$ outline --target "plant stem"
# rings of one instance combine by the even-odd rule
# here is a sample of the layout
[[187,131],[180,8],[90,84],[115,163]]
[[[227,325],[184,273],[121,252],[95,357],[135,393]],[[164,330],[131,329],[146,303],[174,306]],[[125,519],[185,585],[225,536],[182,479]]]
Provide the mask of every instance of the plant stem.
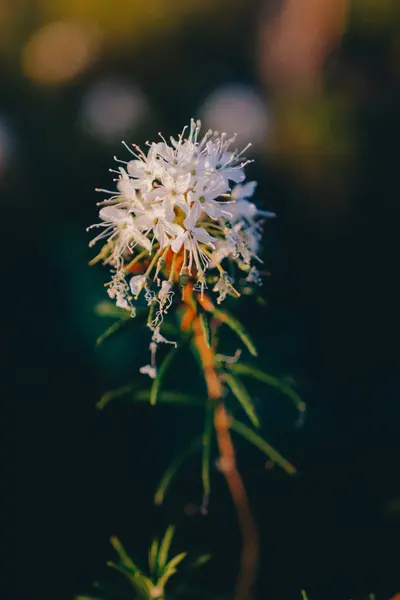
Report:
[[207,345],[200,319],[194,312],[190,304],[187,311],[192,311],[192,319],[191,326],[194,336],[194,342],[198,351],[208,392],[209,399],[215,403],[214,420],[214,425],[220,456],[220,469],[224,476],[232,497],[235,506],[243,541],[240,570],[236,585],[235,600],[251,600],[253,584],[255,580],[258,563],[259,547],[258,531],[250,508],[247,495],[242,478],[237,468],[235,452],[230,431],[230,421],[223,400],[223,386],[215,365],[215,357],[213,349]]

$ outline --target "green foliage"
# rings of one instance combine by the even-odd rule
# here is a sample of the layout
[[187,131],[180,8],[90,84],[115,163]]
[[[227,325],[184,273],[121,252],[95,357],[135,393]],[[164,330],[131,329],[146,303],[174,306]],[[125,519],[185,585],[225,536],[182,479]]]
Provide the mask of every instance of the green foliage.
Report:
[[[161,540],[157,539],[152,540],[149,551],[148,566],[149,570],[147,574],[133,561],[117,537],[113,536],[110,541],[118,557],[117,562],[108,561],[107,566],[123,574],[134,591],[134,600],[164,600],[166,596],[165,589],[171,577],[177,573],[178,567],[187,556],[187,552],[181,552],[171,557],[170,552],[175,530],[170,524]],[[105,588],[100,588],[106,592],[101,595],[77,596],[74,600],[103,600],[107,598],[115,600],[115,596],[109,596]],[[202,555],[190,564],[190,569],[199,568],[209,561],[210,555]]]
[[297,409],[301,412],[305,411],[306,407],[304,403],[292,387],[287,379],[279,379],[264,372],[253,366],[240,362],[229,365],[229,369],[235,373],[255,379],[277,389],[292,400]]
[[202,479],[204,498],[206,502],[211,490],[210,471],[212,448],[213,425],[214,411],[214,405],[212,401],[208,400],[206,404],[205,417],[205,421],[202,439]]
[[213,312],[214,316],[229,327],[233,331],[237,334],[252,356],[256,357],[258,354],[255,346],[249,335],[244,327],[239,320],[225,310],[223,311],[216,309]]
[[239,402],[249,418],[253,425],[258,428],[260,425],[260,423],[257,415],[251,398],[247,390],[241,381],[236,377],[229,373],[224,373],[223,380],[227,383],[233,394]]
[[150,404],[155,405],[157,401],[159,392],[163,381],[165,376],[168,371],[175,356],[177,352],[177,348],[172,348],[167,355],[159,367],[156,379],[153,382],[150,392]]
[[[100,410],[108,405],[111,400],[126,396],[130,401],[135,403],[164,404],[200,408],[204,411],[204,419],[202,429],[196,437],[172,460],[163,474],[155,492],[154,501],[157,506],[162,504],[175,478],[185,462],[196,453],[200,453],[199,475],[201,474],[203,490],[203,503],[202,508],[206,511],[211,488],[211,467],[213,459],[214,423],[214,401],[204,399],[205,391],[198,393],[164,389],[165,379],[179,350],[191,341],[190,347],[201,369],[203,367],[196,343],[190,332],[180,335],[179,349],[172,348],[165,356],[158,368],[157,378],[153,381],[150,389],[137,389],[135,382],[122,386],[103,395],[97,405]],[[240,350],[232,358],[221,354],[215,355],[215,367],[228,393],[224,399],[229,412],[236,413],[234,404],[238,404],[249,420],[249,425],[231,416],[230,425],[232,431],[254,446],[288,474],[293,475],[296,471],[295,467],[290,463],[260,435],[261,424],[250,393],[241,378],[256,380],[279,391],[291,400],[299,411],[305,411],[305,405],[294,389],[291,380],[277,378],[251,365],[238,362]],[[150,545],[148,561],[149,573],[145,574],[130,558],[117,538],[112,538],[112,544],[119,557],[119,562],[108,562],[109,566],[122,573],[134,589],[137,600],[164,599],[166,586],[180,564],[186,557],[186,552],[180,553],[172,558],[169,556],[175,528],[170,525],[161,540],[155,539]],[[210,328],[206,313],[199,307],[199,318],[205,342],[215,352],[217,341],[216,335],[219,325],[225,324],[235,332],[253,356],[257,355],[254,344],[242,324],[232,315],[218,309],[211,310],[214,320]],[[101,309],[102,316],[112,317],[118,319],[100,338],[99,344],[117,331],[127,322],[126,311],[111,310],[107,302]],[[200,557],[194,567],[200,566],[203,557]],[[171,331],[179,331],[171,325]]]
[[240,435],[253,445],[266,454],[269,459],[285,470],[288,474],[292,475],[296,473],[296,469],[269,444],[253,430],[239,421],[232,419],[231,422],[231,429]]
[[188,447],[178,454],[170,464],[164,473],[157,487],[154,497],[154,501],[156,505],[161,505],[163,502],[166,494],[175,476],[187,458],[195,452],[199,450],[201,444],[199,438],[197,438],[190,443]]

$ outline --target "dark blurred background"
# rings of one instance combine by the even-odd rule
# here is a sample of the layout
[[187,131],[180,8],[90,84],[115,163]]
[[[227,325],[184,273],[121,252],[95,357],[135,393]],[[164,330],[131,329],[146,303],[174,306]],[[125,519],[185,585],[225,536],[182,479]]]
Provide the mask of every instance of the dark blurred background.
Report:
[[189,462],[169,494],[165,508],[156,510],[151,502],[155,486],[169,459],[201,426],[202,415],[190,410],[146,406],[118,400],[102,413],[94,405],[104,391],[137,377],[137,368],[147,361],[147,338],[140,326],[97,349],[94,341],[110,322],[95,315],[94,306],[104,298],[104,269],[86,266],[92,256],[85,227],[96,220],[96,187],[110,187],[113,154],[124,158],[123,139],[140,143],[180,131],[192,116],[201,118],[205,126],[238,133],[241,140],[253,142],[251,176],[259,181],[257,197],[261,206],[275,211],[278,217],[266,230],[264,259],[271,274],[262,287],[267,306],[256,305],[251,298],[236,308],[260,346],[259,367],[276,375],[292,375],[309,409],[301,428],[284,400],[255,387],[253,391],[267,439],[295,464],[300,472],[294,479],[276,470],[265,470],[263,457],[238,443],[238,456],[263,540],[257,598],[295,599],[305,587],[311,599],[365,598],[372,591],[385,600],[400,591],[399,372],[399,269],[400,9],[397,0],[267,0],[263,1],[226,0],[0,0],[0,195],[5,226],[2,232],[2,444],[3,549],[1,599],[72,599],[75,594],[88,592],[92,581],[109,577],[104,562],[112,556],[108,537],[117,533],[134,556],[143,560],[150,538],[172,520],[178,525],[176,550],[211,551],[214,557],[198,582],[219,593],[230,589],[235,581],[240,540],[228,494],[216,468],[213,474],[214,487],[208,518],[194,510],[201,500],[199,461]]

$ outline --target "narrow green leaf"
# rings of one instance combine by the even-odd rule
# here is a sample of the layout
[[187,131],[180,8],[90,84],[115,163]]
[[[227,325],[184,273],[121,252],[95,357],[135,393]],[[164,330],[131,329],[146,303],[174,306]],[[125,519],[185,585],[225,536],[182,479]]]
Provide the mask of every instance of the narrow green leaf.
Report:
[[257,351],[254,344],[251,339],[249,335],[242,324],[232,315],[227,312],[216,309],[212,312],[219,320],[231,328],[238,336],[249,351],[253,356],[257,356]]
[[251,429],[239,421],[232,419],[231,422],[231,428],[264,453],[274,462],[289,474],[292,475],[296,473],[296,468],[283,457],[269,444],[255,432]]
[[187,556],[187,552],[182,552],[174,557],[169,561],[165,567],[165,571],[168,571],[172,569],[175,569],[180,562]]
[[158,370],[157,376],[152,385],[150,393],[150,405],[155,405],[156,404],[160,388],[160,387],[167,372],[178,349],[174,348],[169,351],[169,352],[160,366]]
[[258,428],[260,425],[252,400],[247,390],[241,381],[229,373],[225,373],[223,378],[226,382],[234,395],[239,402],[249,418],[253,425]]
[[202,439],[202,479],[204,499],[206,502],[211,489],[210,478],[210,468],[212,444],[213,423],[214,413],[214,402],[209,400],[207,401],[204,428]]
[[304,591],[306,590],[301,590],[301,592],[302,600],[308,600],[308,597],[306,592]]
[[187,552],[182,552],[184,553],[179,554],[172,559],[166,566],[162,576],[158,579],[157,583],[157,587],[163,589],[168,581],[177,571],[176,566],[187,556]]
[[156,577],[158,569],[157,568],[157,557],[158,553],[159,543],[158,539],[153,539],[153,540],[150,547],[149,554],[149,566],[150,574],[152,577]]
[[155,493],[154,499],[155,505],[160,505],[163,503],[166,493],[169,488],[172,481],[177,472],[180,468],[184,462],[192,453],[200,448],[200,439],[195,439],[190,445],[173,460],[164,473]]
[[289,397],[300,412],[305,412],[306,406],[299,396],[288,383],[266,373],[250,365],[239,362],[228,366],[235,373],[245,376],[251,377],[278,389],[282,393]]
[[96,304],[94,308],[95,314],[100,317],[115,318],[126,320],[130,320],[132,318],[130,312],[124,309],[118,307],[113,303],[109,301],[105,300]]
[[106,565],[111,568],[120,572],[125,575],[129,578],[133,578],[134,574],[131,570],[124,565],[115,563],[112,561],[107,561]]
[[[201,399],[180,392],[168,391],[164,390],[158,393],[157,402],[165,404],[172,404],[185,405],[197,407],[203,407],[204,403],[199,400]],[[150,396],[150,389],[137,391],[134,396],[134,400],[140,402],[149,402]]]
[[119,398],[133,391],[134,387],[134,383],[130,383],[120,387],[114,390],[109,391],[104,394],[97,403],[96,406],[97,409],[101,410],[111,401],[117,398]]
[[111,568],[125,575],[132,586],[139,595],[143,600],[149,598],[149,592],[153,586],[152,582],[139,571],[132,573],[130,569],[123,564],[117,564],[109,560],[106,564]]
[[140,572],[138,568],[132,560],[127,553],[119,540],[115,535],[110,538],[111,544],[117,553],[121,561],[125,567],[133,572],[133,573]]
[[160,569],[164,569],[167,563],[168,555],[171,545],[174,533],[175,533],[175,527],[170,524],[167,529],[163,538],[161,541],[160,548],[158,555],[158,566]]
[[211,555],[209,554],[203,554],[205,555],[201,555],[191,563],[190,567],[193,568],[199,568],[211,560]]
[[109,255],[111,251],[111,247],[107,242],[101,249],[99,253],[92,259],[88,262],[89,266],[93,266],[99,262],[100,261],[106,259]]
[[199,315],[200,324],[203,332],[204,339],[208,347],[210,347],[210,331],[208,321],[206,316],[202,311]]
[[96,341],[96,345],[101,345],[105,340],[125,326],[129,321],[125,320],[119,320],[114,323],[108,328],[107,328],[105,332],[98,337]]

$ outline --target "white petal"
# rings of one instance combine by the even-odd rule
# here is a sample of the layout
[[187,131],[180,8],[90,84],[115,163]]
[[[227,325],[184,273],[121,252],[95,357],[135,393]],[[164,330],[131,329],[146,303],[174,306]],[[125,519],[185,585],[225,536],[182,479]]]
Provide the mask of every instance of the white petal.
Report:
[[165,299],[165,298],[169,292],[172,286],[171,282],[167,281],[168,280],[163,280],[161,285],[161,289],[158,295],[159,299],[161,300]]
[[173,210],[171,199],[172,198],[168,195],[164,200],[162,204],[162,208],[164,209],[165,218],[170,221],[172,222],[175,218],[175,214]]
[[135,242],[150,252],[151,250],[151,244],[150,240],[146,237],[139,231],[135,228],[132,228],[132,236]]
[[189,214],[190,208],[189,204],[186,201],[182,200],[177,200],[176,202],[176,206],[183,210],[187,216]]
[[162,222],[166,232],[174,236],[181,236],[185,231],[181,226],[175,223],[171,223],[163,219]]
[[214,247],[213,242],[217,242],[217,238],[216,238],[212,236],[206,231],[202,228],[193,228],[192,231],[193,236],[201,243],[207,244],[213,247]]
[[112,206],[108,206],[101,209],[99,213],[100,218],[111,223],[120,224],[124,221],[129,217],[129,213],[127,211]]
[[206,213],[212,218],[217,218],[221,216],[222,215],[221,206],[216,202],[212,201],[208,201],[203,204],[203,208]]
[[142,230],[152,228],[153,222],[152,218],[145,214],[143,214],[135,218],[134,223],[135,228],[139,229],[137,230]]
[[165,187],[161,186],[153,189],[152,189],[146,193],[146,199],[147,199],[151,201],[156,200],[161,200],[167,196],[168,195],[168,191]]
[[156,379],[157,375],[157,371],[155,367],[153,367],[150,365],[146,365],[140,368],[140,372],[143,374],[147,374],[152,379]]
[[182,235],[178,236],[172,243],[171,246],[172,251],[176,253],[179,252],[182,247],[183,243],[186,241],[188,234],[187,230]]
[[184,221],[184,225],[186,229],[191,230],[192,230],[202,212],[202,209],[200,203],[196,201],[192,206],[190,210],[189,214]]
[[233,199],[237,200],[250,198],[254,193],[257,183],[258,182],[252,181],[243,185],[237,184],[232,191],[231,195]]
[[171,175],[166,171],[165,171],[162,176],[161,183],[169,190],[174,190],[175,188],[175,181]]
[[235,182],[235,183],[239,183],[243,181],[245,179],[245,175],[243,171],[241,169],[237,168],[228,168],[224,169],[220,169],[219,172],[225,179],[231,180]]
[[145,284],[146,278],[144,275],[139,275],[132,277],[129,283],[132,294],[135,296],[139,294],[144,284]]
[[145,174],[146,169],[146,165],[143,161],[139,160],[133,160],[128,163],[127,168],[129,174],[134,177],[138,178],[142,178]]
[[163,248],[169,245],[169,239],[167,236],[164,227],[160,224],[162,223],[158,222],[154,229],[154,234],[156,238],[159,242],[160,244],[160,248]]
[[188,173],[187,175],[179,177],[176,184],[176,189],[178,193],[185,193],[190,185],[190,184],[192,177],[191,173]]

